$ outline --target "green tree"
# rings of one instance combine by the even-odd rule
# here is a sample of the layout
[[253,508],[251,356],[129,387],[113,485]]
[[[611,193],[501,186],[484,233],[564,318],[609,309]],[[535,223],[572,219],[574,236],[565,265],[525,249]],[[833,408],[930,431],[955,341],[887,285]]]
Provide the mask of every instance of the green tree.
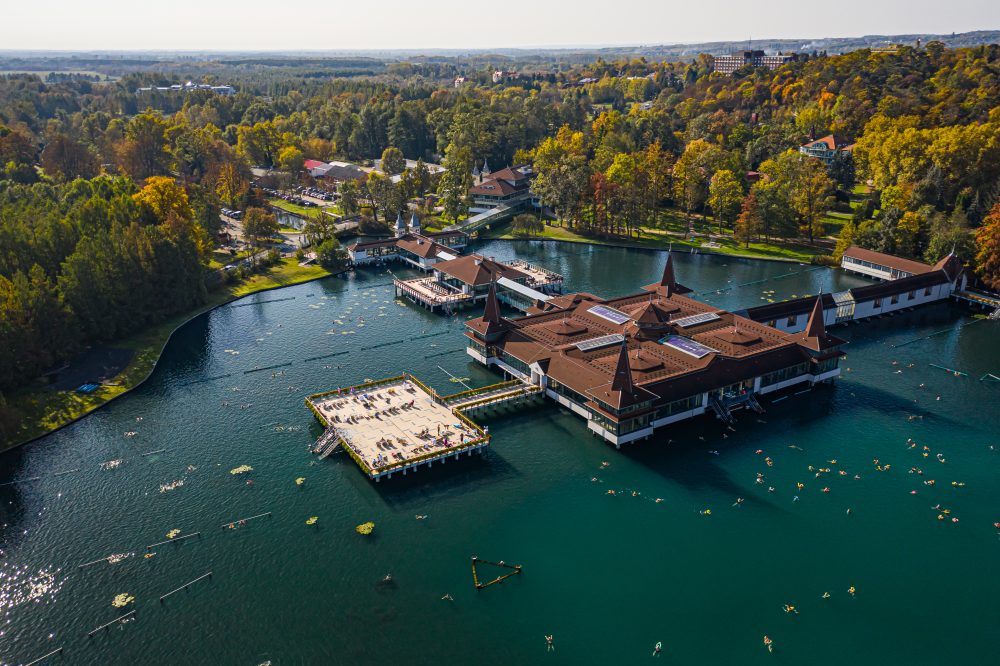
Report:
[[440,203],[443,208],[444,216],[456,222],[468,213],[469,201],[469,190],[472,185],[472,154],[469,148],[448,144],[442,165],[446,170],[441,174],[438,187],[440,197]]
[[294,146],[286,146],[280,150],[278,157],[278,166],[280,170],[292,173],[294,175],[300,174],[304,168],[304,153],[298,148]]
[[119,151],[119,164],[123,170],[137,180],[142,180],[151,176],[165,174],[168,169],[170,158],[166,136],[167,122],[151,108],[127,121],[124,134],[124,140]]
[[256,256],[266,241],[270,240],[278,231],[280,227],[274,214],[262,208],[252,207],[246,210],[243,217],[243,236],[252,247],[251,264],[256,263]]
[[390,146],[383,151],[381,158],[381,170],[387,175],[395,175],[403,173],[406,167],[405,159],[401,150],[395,146]]
[[732,225],[740,211],[744,196],[743,187],[732,171],[727,169],[722,169],[714,174],[710,182],[708,203],[719,224],[719,230],[722,234],[723,224]]
[[339,206],[344,216],[348,217],[352,217],[360,213],[359,193],[359,189],[357,181],[351,180],[341,182],[338,186],[338,192],[340,195]]
[[316,247],[317,259],[321,265],[328,270],[334,272],[341,270],[346,266],[347,258],[347,253],[336,238],[327,238]]
[[540,219],[531,214],[519,214],[512,219],[512,231],[514,235],[527,237],[537,235],[543,232],[544,226]]
[[815,234],[822,234],[824,230],[821,220],[834,201],[833,195],[834,184],[822,162],[816,159],[799,155],[790,190],[790,201],[800,220],[800,232],[804,232],[810,243],[813,243]]

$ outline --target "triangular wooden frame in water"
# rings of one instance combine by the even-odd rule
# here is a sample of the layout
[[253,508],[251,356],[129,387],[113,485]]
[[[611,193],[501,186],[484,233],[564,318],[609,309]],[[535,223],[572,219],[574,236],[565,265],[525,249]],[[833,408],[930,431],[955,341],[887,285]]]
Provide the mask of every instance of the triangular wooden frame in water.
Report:
[[[480,590],[496,583],[500,583],[507,578],[522,573],[522,569],[521,565],[511,565],[502,561],[496,562],[481,559],[476,556],[472,556],[471,561],[472,575],[475,589]],[[485,583],[480,583],[477,570],[477,563],[513,570],[511,572],[498,577],[495,579]]]

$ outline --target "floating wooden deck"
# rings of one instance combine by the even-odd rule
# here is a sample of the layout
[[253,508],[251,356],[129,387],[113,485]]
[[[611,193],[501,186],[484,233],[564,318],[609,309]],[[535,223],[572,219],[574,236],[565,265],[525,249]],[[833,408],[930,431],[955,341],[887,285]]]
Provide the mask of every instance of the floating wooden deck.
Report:
[[404,475],[422,466],[476,452],[483,453],[491,440],[487,431],[468,417],[502,406],[533,400],[541,395],[540,388],[517,381],[510,381],[442,396],[411,375],[407,374],[306,397],[306,403],[326,430],[312,450],[324,458],[340,446],[369,477],[377,481],[398,472]]

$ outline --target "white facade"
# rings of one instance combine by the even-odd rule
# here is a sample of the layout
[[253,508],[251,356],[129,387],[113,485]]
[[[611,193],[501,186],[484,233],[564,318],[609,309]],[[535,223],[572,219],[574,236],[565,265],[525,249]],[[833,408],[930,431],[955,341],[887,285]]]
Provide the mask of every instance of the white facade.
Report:
[[841,267],[845,270],[877,279],[885,281],[894,280],[914,275],[915,273],[872,262],[862,260],[846,254],[842,256]]

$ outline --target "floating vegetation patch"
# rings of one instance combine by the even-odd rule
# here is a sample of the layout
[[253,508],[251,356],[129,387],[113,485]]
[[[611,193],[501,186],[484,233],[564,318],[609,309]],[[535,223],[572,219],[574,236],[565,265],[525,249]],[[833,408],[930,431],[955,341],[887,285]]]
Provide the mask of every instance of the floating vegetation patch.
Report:
[[123,608],[135,601],[135,598],[127,593],[123,593],[116,596],[112,602],[112,606],[116,608]]
[[181,530],[179,529],[172,529],[165,535],[169,539],[173,539],[177,537],[177,536],[181,534]]
[[375,527],[375,523],[370,521],[359,525],[356,528],[357,533],[364,535],[370,535],[373,531]]
[[313,525],[317,523],[318,522],[318,518],[317,516],[313,516],[309,518],[305,521],[306,526],[307,525]]
[[163,493],[168,492],[184,485],[184,479],[180,479],[169,483],[159,485],[160,492]]
[[296,485],[301,486],[303,485],[305,481],[305,477],[300,477],[295,480]]
[[253,471],[253,467],[246,465],[241,465],[229,471],[233,475],[238,475]]

